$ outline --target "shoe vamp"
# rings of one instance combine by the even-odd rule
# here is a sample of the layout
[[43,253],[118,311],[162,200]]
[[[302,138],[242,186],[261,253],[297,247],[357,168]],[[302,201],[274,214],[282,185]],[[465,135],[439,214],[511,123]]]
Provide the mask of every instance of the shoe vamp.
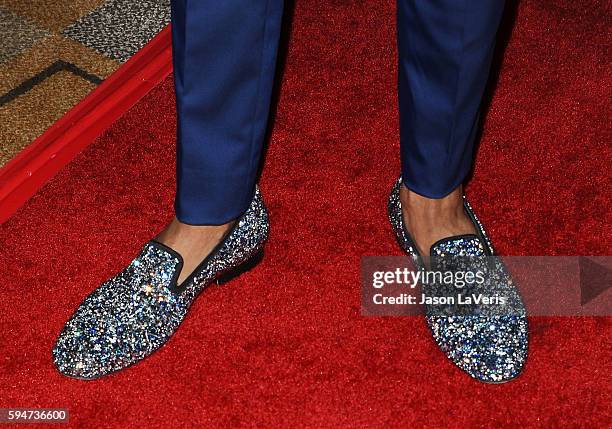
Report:
[[[527,332],[527,323],[526,318],[520,316],[508,315],[506,316],[482,317],[477,316],[433,317],[427,317],[427,322],[432,330],[433,336],[439,346],[454,362],[471,361],[479,362],[484,367],[501,367],[506,363],[511,364],[524,357]],[[517,353],[522,355],[517,357]]]
[[501,259],[496,257],[494,258],[477,258],[469,263],[462,266],[456,266],[456,260],[452,267],[444,266],[443,270],[447,272],[462,273],[479,273],[483,281],[458,284],[456,280],[452,280],[446,283],[438,281],[423,285],[423,292],[428,296],[438,300],[432,304],[426,303],[425,312],[427,316],[484,316],[488,317],[503,316],[526,316],[525,308],[517,288]]
[[161,346],[179,325],[186,313],[184,306],[168,289],[163,282],[156,282],[154,276],[143,275],[127,270],[109,280],[86,298],[67,325],[62,339],[65,346],[73,350],[77,349],[84,354],[94,354],[101,360],[133,357],[147,354]]

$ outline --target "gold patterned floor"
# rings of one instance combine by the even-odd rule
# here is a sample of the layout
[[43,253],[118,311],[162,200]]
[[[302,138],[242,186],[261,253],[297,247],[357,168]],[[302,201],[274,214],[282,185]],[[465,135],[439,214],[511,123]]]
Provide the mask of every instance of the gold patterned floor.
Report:
[[161,30],[169,22],[169,0],[141,0],[136,2],[127,0],[0,0],[0,108],[0,167],[6,163],[81,100]]

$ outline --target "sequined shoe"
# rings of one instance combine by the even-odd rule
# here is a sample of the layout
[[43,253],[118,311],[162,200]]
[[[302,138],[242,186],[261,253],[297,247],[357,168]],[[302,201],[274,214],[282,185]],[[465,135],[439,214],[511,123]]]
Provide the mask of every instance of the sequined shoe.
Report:
[[63,329],[53,349],[54,364],[62,374],[79,379],[94,379],[130,366],[147,357],[166,343],[182,322],[191,305],[204,288],[215,281],[221,283],[250,267],[262,253],[263,245],[268,236],[269,228],[268,215],[258,188],[249,208],[235,223],[225,237],[184,282],[177,284],[177,279],[182,267],[182,258],[176,251],[154,240],[147,243],[137,257],[122,271],[103,284],[87,296]]
[[[436,270],[444,271],[444,263],[450,263],[457,270],[457,264],[471,264],[468,270],[483,269],[485,281],[480,287],[480,291],[489,291],[489,295],[505,296],[505,305],[497,306],[465,305],[460,308],[455,304],[425,303],[425,317],[435,342],[452,362],[472,377],[482,382],[499,383],[509,381],[520,374],[527,356],[528,340],[527,316],[524,305],[501,259],[495,255],[491,242],[468,202],[464,196],[464,210],[475,226],[477,234],[451,237],[435,242],[430,251],[431,271]],[[425,262],[404,225],[400,197],[401,177],[392,189],[388,204],[388,215],[398,242],[413,260],[417,270],[426,271]],[[421,283],[423,294],[432,297],[447,295],[448,289],[440,288],[435,282]]]

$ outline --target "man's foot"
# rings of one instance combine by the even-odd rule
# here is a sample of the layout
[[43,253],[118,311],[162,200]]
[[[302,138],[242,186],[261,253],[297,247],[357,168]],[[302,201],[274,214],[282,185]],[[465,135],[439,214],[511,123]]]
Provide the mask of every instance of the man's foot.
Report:
[[[454,364],[475,379],[483,382],[494,383],[506,382],[515,378],[522,372],[526,360],[528,348],[528,328],[526,310],[516,287],[501,260],[496,259],[487,260],[483,283],[478,283],[471,289],[472,293],[487,290],[486,296],[504,297],[506,303],[497,305],[476,304],[465,306],[452,300],[447,304],[424,304],[426,322],[437,345]],[[416,269],[423,270],[428,268],[425,256],[435,241],[442,240],[433,250],[434,256],[460,255],[472,258],[477,265],[465,268],[471,271],[482,268],[483,257],[496,255],[486,232],[467,201],[463,200],[460,187],[447,197],[439,200],[432,200],[418,196],[404,187],[400,178],[395,184],[389,197],[388,206],[389,219],[398,243],[413,261]],[[430,282],[421,282],[422,295],[435,298],[442,292],[450,292],[446,280],[436,282],[435,278]],[[475,237],[458,239],[450,237],[475,233]],[[436,266],[444,269],[445,264]],[[472,226],[465,224],[471,220]]]
[[415,193],[402,185],[400,189],[400,198],[404,223],[407,229],[418,248],[419,253],[424,256],[429,256],[431,246],[439,240],[448,237],[476,233],[473,223],[465,213],[461,185],[445,197],[438,199],[427,198]]
[[183,267],[178,278],[177,284],[181,284],[197,267],[224,237],[232,226],[233,221],[222,225],[210,225],[198,226],[185,224],[174,218],[156,238],[156,240],[176,251],[183,257]]
[[[269,233],[269,223],[267,211],[261,193],[257,189],[246,212],[236,220],[228,232],[229,225],[214,227],[195,227],[173,222],[154,240],[147,242],[139,254],[121,271],[103,283],[86,297],[64,327],[53,348],[53,360],[58,370],[66,376],[84,379],[94,379],[128,367],[147,357],[166,343],[181,324],[195,300],[207,286],[223,278],[232,278],[250,268],[254,258],[261,254]],[[193,279],[177,285],[175,281],[183,257],[186,265],[182,278],[193,273]],[[192,267],[199,264],[220,240],[223,244],[216,253],[192,273]]]

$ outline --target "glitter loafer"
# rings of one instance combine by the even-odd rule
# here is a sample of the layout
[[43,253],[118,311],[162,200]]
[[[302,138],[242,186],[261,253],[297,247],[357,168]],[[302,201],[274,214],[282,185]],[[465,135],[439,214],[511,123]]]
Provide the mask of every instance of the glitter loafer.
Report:
[[79,379],[94,379],[127,367],[145,358],[165,344],[180,325],[194,300],[205,287],[214,282],[223,283],[249,268],[262,254],[263,245],[268,236],[269,228],[268,215],[258,188],[249,208],[237,221],[225,237],[184,282],[177,284],[177,279],[182,267],[182,258],[177,252],[154,240],[147,243],[137,257],[122,271],[93,291],[81,304],[62,330],[52,352],[55,365],[62,374]]
[[[526,310],[518,292],[500,258],[496,257],[492,244],[466,198],[464,196],[464,210],[474,224],[477,234],[451,237],[439,241],[432,246],[430,256],[431,270],[442,270],[443,262],[453,261],[465,265],[463,270],[474,271],[476,264],[486,272],[485,281],[480,290],[505,296],[507,303],[503,306],[465,306],[460,309],[456,306],[425,304],[425,319],[438,346],[455,365],[477,380],[490,383],[501,383],[511,380],[521,373],[527,356],[528,340],[528,331]],[[400,199],[400,189],[402,184],[401,177],[392,189],[388,204],[388,215],[398,242],[402,248],[413,259],[416,269],[426,271],[425,264],[404,224]],[[441,296],[435,283],[428,284],[422,283],[422,291],[427,296]],[[441,295],[448,296],[446,289]],[[472,264],[471,269],[464,264]]]

